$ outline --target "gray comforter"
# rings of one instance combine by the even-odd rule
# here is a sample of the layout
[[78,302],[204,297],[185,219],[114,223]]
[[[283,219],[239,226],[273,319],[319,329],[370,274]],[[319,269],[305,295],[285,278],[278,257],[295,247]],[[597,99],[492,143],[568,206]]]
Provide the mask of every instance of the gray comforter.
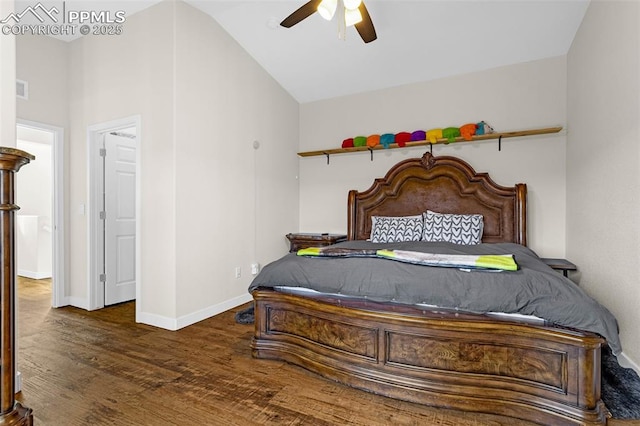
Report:
[[606,338],[609,346],[616,355],[622,351],[616,318],[604,307],[587,295],[580,287],[543,263],[533,251],[521,245],[508,243],[467,246],[443,243],[411,242],[380,244],[363,241],[346,241],[338,246],[357,249],[381,248],[451,254],[513,254],[519,267],[518,271],[493,272],[478,270],[465,271],[457,269],[422,266],[375,258],[307,258],[292,253],[265,266],[250,285],[249,291],[262,287],[275,287],[280,286],[309,288],[320,292],[363,297],[377,301],[390,301],[409,304],[426,304],[476,313],[493,312],[517,313],[536,316],[554,324],[594,332]]

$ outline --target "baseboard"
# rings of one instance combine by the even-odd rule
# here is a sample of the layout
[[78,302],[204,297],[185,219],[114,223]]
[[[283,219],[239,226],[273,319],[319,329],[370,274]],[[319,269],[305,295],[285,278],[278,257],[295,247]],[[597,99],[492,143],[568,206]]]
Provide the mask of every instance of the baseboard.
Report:
[[136,322],[172,331],[176,331],[178,328],[176,319],[155,314],[143,312],[136,313]]
[[206,308],[177,318],[171,318],[149,313],[141,312],[137,314],[136,321],[145,324],[165,329],[175,331],[224,312],[228,310],[251,301],[252,297],[249,293],[242,295]]
[[59,308],[72,305],[69,301],[69,297],[64,297],[60,300],[59,300],[57,304],[52,306],[54,308]]
[[14,386],[14,393],[16,394],[20,392],[21,392],[22,386],[22,375],[20,371],[16,371],[15,381]]
[[217,304],[201,310],[178,318],[177,321],[178,328],[182,328],[219,314],[233,308],[253,300],[251,294],[248,293],[234,298]]
[[[81,309],[88,310],[89,310],[88,303],[88,302],[85,298],[73,297],[67,297],[65,301],[66,301],[67,305],[73,306]],[[62,305],[60,306],[64,306],[66,305]]]
[[640,366],[626,355],[623,351],[617,358],[619,363],[622,367],[634,369],[640,376]]
[[37,272],[20,269],[17,270],[17,275],[21,276],[26,278],[39,280],[40,279],[51,278],[52,276],[51,272]]

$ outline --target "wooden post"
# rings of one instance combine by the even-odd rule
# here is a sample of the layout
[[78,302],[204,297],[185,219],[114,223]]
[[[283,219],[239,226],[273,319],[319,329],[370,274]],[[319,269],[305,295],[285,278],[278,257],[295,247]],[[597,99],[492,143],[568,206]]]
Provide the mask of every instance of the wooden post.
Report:
[[16,364],[15,312],[15,212],[19,208],[14,202],[14,175],[23,166],[36,158],[32,155],[14,148],[0,147],[0,295],[0,425],[33,425],[33,415],[32,410],[15,401],[15,386]]

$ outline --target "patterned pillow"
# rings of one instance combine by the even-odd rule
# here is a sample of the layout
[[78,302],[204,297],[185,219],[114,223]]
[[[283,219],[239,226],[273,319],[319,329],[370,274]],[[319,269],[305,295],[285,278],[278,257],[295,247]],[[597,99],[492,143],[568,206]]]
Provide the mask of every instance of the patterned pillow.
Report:
[[422,237],[424,222],[422,215],[417,215],[413,216],[390,217],[382,216],[372,216],[372,228],[370,236],[371,241],[377,243],[399,242],[408,241],[420,241]]
[[462,215],[452,214],[444,214],[433,212],[428,210],[423,214],[424,220],[424,228],[422,240],[431,242],[442,241],[465,245],[473,245],[481,243],[483,232],[483,216],[479,214]]

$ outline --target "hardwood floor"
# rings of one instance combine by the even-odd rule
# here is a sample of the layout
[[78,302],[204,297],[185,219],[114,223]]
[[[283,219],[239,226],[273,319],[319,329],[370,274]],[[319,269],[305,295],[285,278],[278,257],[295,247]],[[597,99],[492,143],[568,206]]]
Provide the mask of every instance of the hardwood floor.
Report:
[[[253,330],[252,325],[239,325],[234,322],[235,309],[174,332],[135,323],[135,304],[131,302],[91,312],[73,308],[50,309],[51,296],[49,280],[32,280],[19,278],[18,283],[18,370],[22,373],[23,391],[17,398],[33,410],[36,425],[260,425],[264,424],[293,425],[499,425],[527,426],[531,423],[504,417],[430,408],[386,398],[350,388],[321,378],[301,368],[276,361],[252,359],[249,344]],[[617,425],[640,423],[609,423]]]

